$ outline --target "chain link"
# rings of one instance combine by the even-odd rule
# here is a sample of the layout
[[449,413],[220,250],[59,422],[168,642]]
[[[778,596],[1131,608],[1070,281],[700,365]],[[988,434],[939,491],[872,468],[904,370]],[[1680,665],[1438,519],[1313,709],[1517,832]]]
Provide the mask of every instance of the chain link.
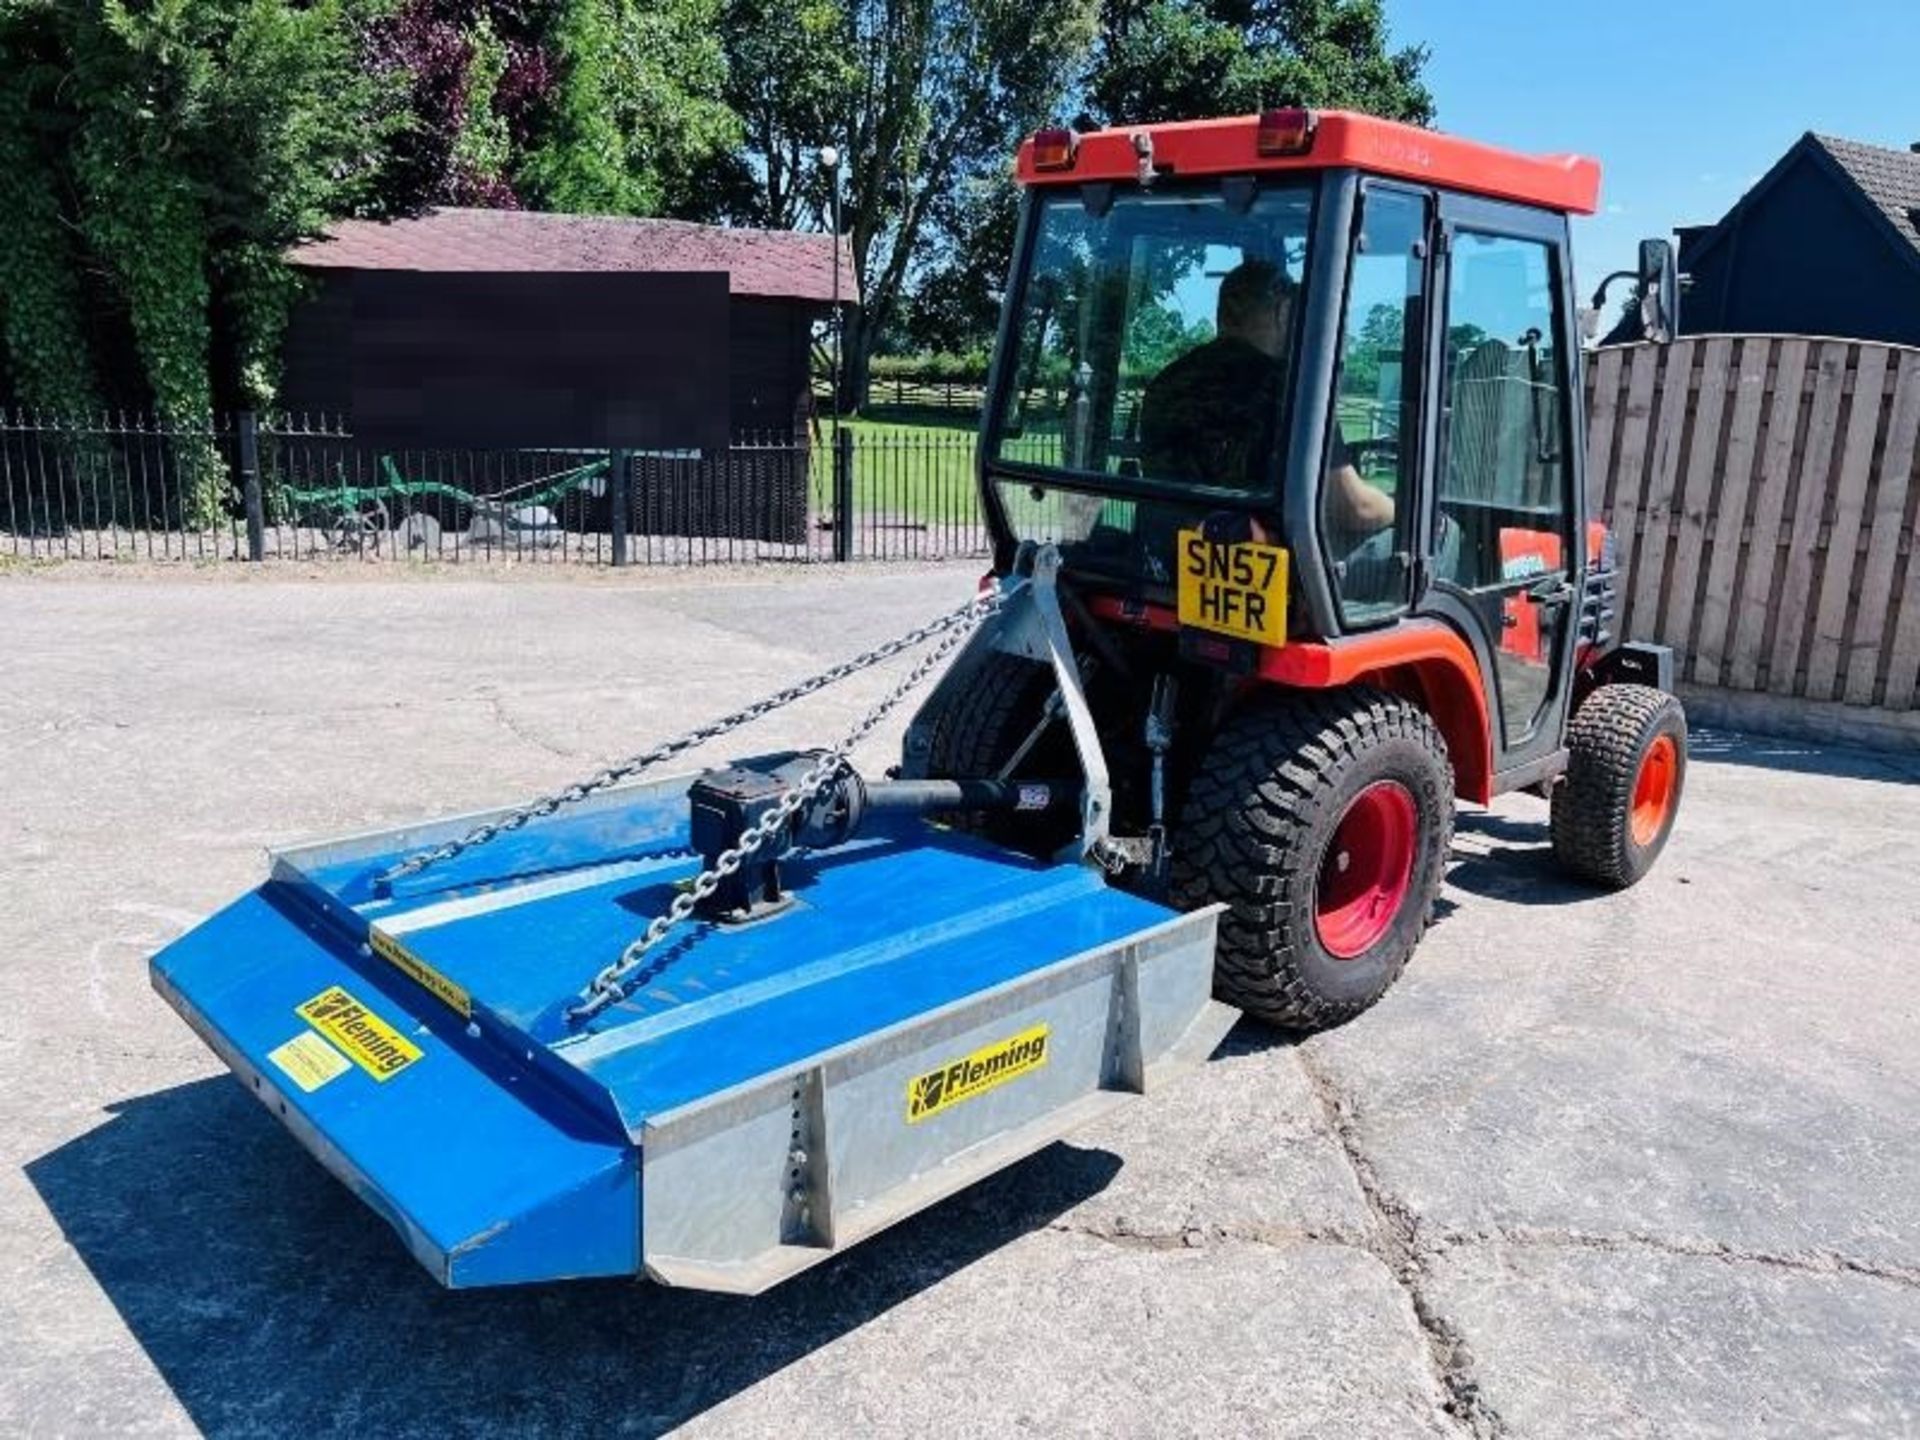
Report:
[[1000,592],[992,589],[961,606],[896,638],[698,728],[637,753],[563,789],[538,798],[498,818],[484,822],[459,837],[402,858],[375,878],[376,891],[388,892],[395,883],[589,797],[662,762],[743,727],[794,702],[959,627],[962,637],[1000,606]]
[[598,972],[567,1015],[575,1021],[587,1020],[626,996],[625,982],[639,969],[647,954],[685,920],[752,856],[784,830],[796,815],[848,766],[850,752],[998,606],[998,592],[982,597],[964,610],[964,628],[949,627],[943,639],[926,655],[834,745],[826,750],[796,784],[783,793],[778,803],[682,890],[613,963]]

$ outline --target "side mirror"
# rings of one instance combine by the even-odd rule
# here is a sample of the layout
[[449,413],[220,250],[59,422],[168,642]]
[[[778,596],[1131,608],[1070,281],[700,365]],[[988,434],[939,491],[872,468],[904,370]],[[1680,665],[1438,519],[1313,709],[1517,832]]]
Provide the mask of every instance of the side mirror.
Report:
[[1678,324],[1679,290],[1677,266],[1672,245],[1666,239],[1652,238],[1641,240],[1639,247],[1638,277],[1641,315],[1644,338],[1657,343],[1673,340]]

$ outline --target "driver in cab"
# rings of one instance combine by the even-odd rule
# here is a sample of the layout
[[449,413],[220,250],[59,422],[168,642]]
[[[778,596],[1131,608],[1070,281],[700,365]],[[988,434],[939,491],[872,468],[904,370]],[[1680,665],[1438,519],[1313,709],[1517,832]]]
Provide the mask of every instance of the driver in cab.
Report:
[[[1216,336],[1167,365],[1146,387],[1139,416],[1143,467],[1151,477],[1258,490],[1271,446],[1287,367],[1287,351],[1296,287],[1282,268],[1264,260],[1248,259],[1224,275],[1218,294]],[[1335,553],[1394,523],[1394,499],[1359,476],[1337,425],[1331,431],[1327,464],[1326,521],[1334,530]],[[1254,519],[1252,539],[1267,541],[1267,527]]]

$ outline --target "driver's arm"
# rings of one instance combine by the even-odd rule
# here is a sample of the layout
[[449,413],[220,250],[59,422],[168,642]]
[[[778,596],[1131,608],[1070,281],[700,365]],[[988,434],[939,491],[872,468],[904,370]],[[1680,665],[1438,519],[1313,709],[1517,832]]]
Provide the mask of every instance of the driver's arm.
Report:
[[1329,470],[1329,499],[1330,517],[1335,524],[1350,531],[1369,534],[1391,525],[1396,517],[1394,498],[1362,478],[1352,463],[1337,463]]

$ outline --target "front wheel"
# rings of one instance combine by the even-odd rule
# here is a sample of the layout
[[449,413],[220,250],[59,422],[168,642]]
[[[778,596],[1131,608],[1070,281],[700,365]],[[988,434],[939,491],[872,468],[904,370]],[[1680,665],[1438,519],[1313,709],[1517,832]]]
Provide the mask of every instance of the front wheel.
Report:
[[1223,900],[1215,973],[1216,994],[1262,1020],[1292,1029],[1319,1029],[1346,1021],[1374,1004],[1400,974],[1428,923],[1451,842],[1454,780],[1443,739],[1425,712],[1399,697],[1357,687],[1320,694],[1264,697],[1231,717],[1211,741],[1184,802],[1173,858],[1174,900],[1185,909]]
[[1552,792],[1550,828],[1553,852],[1562,866],[1580,878],[1608,888],[1623,889],[1641,879],[1661,853],[1672,830],[1685,781],[1688,737],[1684,710],[1677,697],[1646,685],[1602,685],[1583,702],[1567,727],[1569,762],[1565,776]]

